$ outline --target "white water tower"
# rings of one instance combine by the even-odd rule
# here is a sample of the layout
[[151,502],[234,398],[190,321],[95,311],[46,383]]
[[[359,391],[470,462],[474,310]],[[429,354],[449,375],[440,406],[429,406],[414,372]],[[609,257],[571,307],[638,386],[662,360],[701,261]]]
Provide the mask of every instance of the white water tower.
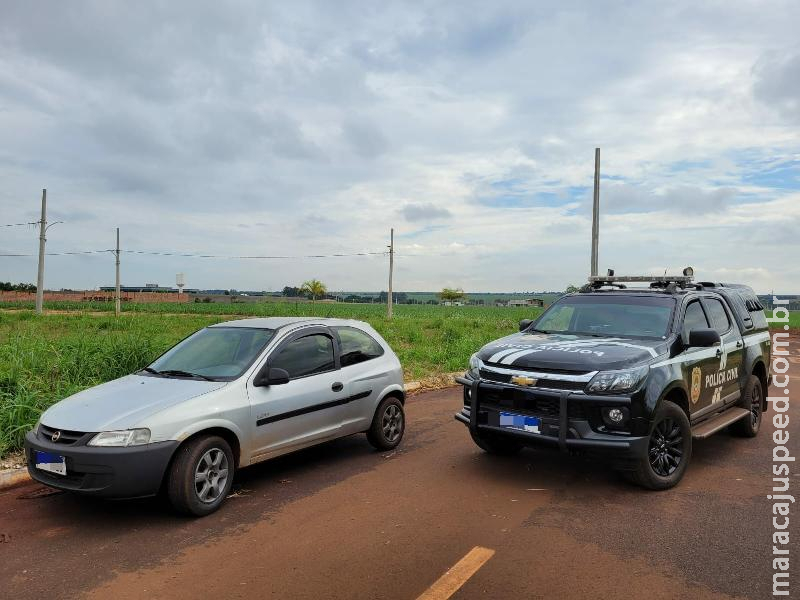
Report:
[[178,289],[179,294],[183,293],[183,289],[185,285],[185,278],[184,273],[177,273],[176,276],[176,285]]

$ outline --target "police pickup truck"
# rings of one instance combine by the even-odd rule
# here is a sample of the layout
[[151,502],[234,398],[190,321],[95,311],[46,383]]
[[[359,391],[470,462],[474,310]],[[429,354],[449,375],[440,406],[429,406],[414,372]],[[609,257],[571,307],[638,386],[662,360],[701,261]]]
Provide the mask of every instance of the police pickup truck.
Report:
[[[475,443],[486,452],[512,455],[525,446],[548,445],[561,450],[603,454],[631,481],[650,489],[666,489],[678,484],[690,462],[693,439],[705,438],[725,428],[743,437],[755,437],[760,427],[769,379],[770,341],[764,308],[751,288],[741,285],[693,281],[691,267],[681,276],[607,276],[591,277],[581,291],[561,297],[534,321],[522,320],[520,332],[489,343],[471,357],[468,373],[456,380],[464,386],[464,406],[454,417],[467,426]],[[631,282],[644,282],[643,287],[627,288]]]

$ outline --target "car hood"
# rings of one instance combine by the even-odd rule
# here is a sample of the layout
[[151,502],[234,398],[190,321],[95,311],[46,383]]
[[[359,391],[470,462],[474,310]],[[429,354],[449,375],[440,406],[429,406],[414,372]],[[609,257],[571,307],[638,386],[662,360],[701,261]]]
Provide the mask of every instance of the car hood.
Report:
[[85,390],[71,396],[55,404],[42,414],[41,422],[50,427],[60,429],[84,432],[94,432],[132,428],[140,424],[141,420],[159,411],[179,403],[223,387],[227,382],[210,382],[201,380],[170,378],[139,375],[130,375]]
[[647,340],[613,337],[603,338],[588,336],[557,334],[523,333],[511,335],[489,343],[478,352],[478,357],[485,363],[506,368],[517,367],[528,369],[553,369],[586,372],[590,371],[624,369],[648,363],[669,350],[665,340]]

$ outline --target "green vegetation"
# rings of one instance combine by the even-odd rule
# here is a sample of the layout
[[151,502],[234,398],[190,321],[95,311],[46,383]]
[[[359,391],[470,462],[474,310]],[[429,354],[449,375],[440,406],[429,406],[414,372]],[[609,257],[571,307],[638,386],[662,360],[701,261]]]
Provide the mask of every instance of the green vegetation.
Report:
[[[199,328],[228,319],[231,314],[255,316],[301,315],[351,318],[368,321],[387,339],[401,359],[408,380],[466,368],[470,355],[488,341],[516,331],[519,319],[535,317],[541,309],[521,309],[470,307],[396,306],[394,320],[385,319],[385,306],[377,305],[290,303],[242,304],[191,304],[126,305],[124,309],[138,308],[117,319],[112,315],[81,314],[78,310],[68,314],[51,314],[38,318],[30,311],[0,312],[0,454],[20,447],[25,432],[33,426],[44,409],[60,399],[86,388],[130,373],[143,367],[176,342]],[[61,303],[48,309],[68,309]],[[188,313],[170,316],[164,313]]]
[[[54,302],[46,305],[47,310],[69,311],[69,314],[52,314],[37,318],[32,311],[32,303],[4,303],[2,307],[22,310],[0,312],[0,454],[20,447],[25,432],[33,426],[43,410],[56,401],[83,389],[130,373],[143,367],[176,342],[201,327],[240,316],[317,316],[351,318],[367,321],[380,332],[397,352],[409,380],[464,369],[471,354],[487,342],[516,331],[519,320],[538,316],[540,308],[450,307],[423,305],[400,305],[395,307],[395,318],[390,321],[385,318],[385,305],[319,303],[263,303],[219,304],[212,303],[160,304],[126,304],[122,318],[113,318],[113,303]],[[800,312],[791,312],[790,327],[800,330]]]

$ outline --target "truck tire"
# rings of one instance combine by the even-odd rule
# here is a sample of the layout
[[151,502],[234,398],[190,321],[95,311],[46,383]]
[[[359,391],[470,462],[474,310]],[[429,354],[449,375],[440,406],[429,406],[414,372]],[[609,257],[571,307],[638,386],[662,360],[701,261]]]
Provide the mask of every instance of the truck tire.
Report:
[[635,470],[623,472],[629,480],[645,488],[653,490],[662,490],[674,487],[682,478],[691,458],[692,448],[691,426],[688,418],[682,409],[671,401],[663,401],[656,412],[653,426],[644,455],[638,458]]
[[369,443],[378,450],[382,451],[391,450],[398,446],[404,434],[405,420],[403,404],[397,397],[387,396],[379,405],[375,412],[370,428],[366,433]]
[[484,451],[491,454],[506,456],[510,456],[518,454],[524,446],[513,439],[496,436],[482,435],[484,436],[477,435],[470,432],[473,441]]
[[743,418],[732,424],[729,428],[732,433],[738,436],[745,437],[755,437],[759,431],[762,418],[762,412],[763,392],[761,383],[758,377],[751,375],[748,380],[743,393],[739,406],[750,411],[750,416]]
[[205,516],[217,510],[224,501],[230,491],[234,474],[234,459],[229,444],[220,436],[206,435],[192,439],[178,448],[168,472],[167,493],[171,503],[178,512],[197,517]]

